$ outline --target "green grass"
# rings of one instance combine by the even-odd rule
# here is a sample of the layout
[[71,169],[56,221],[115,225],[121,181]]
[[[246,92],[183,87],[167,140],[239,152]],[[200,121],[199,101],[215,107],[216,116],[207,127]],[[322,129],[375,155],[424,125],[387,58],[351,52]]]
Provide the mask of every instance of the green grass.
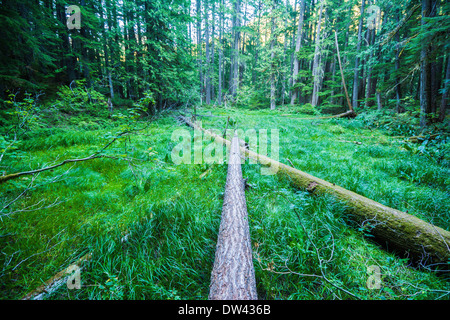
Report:
[[[18,212],[0,219],[0,291],[3,299],[18,299],[88,252],[94,255],[81,272],[82,290],[69,291],[64,285],[46,299],[207,299],[220,219],[227,165],[173,165],[170,153],[177,143],[171,140],[172,131],[179,127],[173,118],[167,116],[155,121],[147,129],[116,142],[108,151],[108,155],[124,155],[136,159],[132,166],[125,160],[102,159],[66,166],[39,175],[34,182],[35,188],[30,190],[2,214],[27,208],[37,208],[61,201],[58,205],[46,209]],[[258,293],[260,299],[448,299],[450,290],[449,278],[431,271],[412,268],[410,262],[380,248],[364,231],[353,227],[346,213],[346,206],[330,196],[315,197],[295,188],[285,179],[260,174],[261,165],[244,164],[243,173],[251,186],[246,193]],[[403,148],[401,143],[384,132],[367,128],[361,120],[295,120],[309,115],[279,116],[293,110],[257,111],[216,108],[202,108],[199,113],[220,116],[202,118],[203,127],[224,130],[228,114],[234,118],[241,129],[267,129],[276,128],[280,130],[280,161],[289,165],[287,158],[299,169],[397,209],[406,211],[445,229],[450,230],[449,168]],[[102,147],[119,128],[106,127],[99,130],[49,129],[23,142],[13,156],[6,156],[1,164],[4,171],[13,172],[41,167],[64,159],[89,155]],[[17,197],[32,181],[32,177],[25,177],[0,186],[2,208]],[[381,269],[381,289],[370,290],[367,286],[368,268],[375,265]]]

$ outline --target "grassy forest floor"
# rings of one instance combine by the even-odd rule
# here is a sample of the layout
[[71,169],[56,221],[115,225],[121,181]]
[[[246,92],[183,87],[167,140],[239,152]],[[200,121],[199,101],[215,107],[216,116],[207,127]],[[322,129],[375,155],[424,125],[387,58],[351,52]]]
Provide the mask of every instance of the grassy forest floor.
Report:
[[[173,165],[171,151],[177,143],[171,140],[172,132],[181,126],[169,112],[155,120],[145,129],[119,139],[107,150],[109,155],[132,160],[106,158],[66,165],[35,176],[27,176],[0,185],[0,191],[10,202],[33,181],[33,186],[24,197],[10,208],[14,214],[0,217],[0,294],[3,299],[19,299],[87,253],[92,253],[92,258],[81,271],[82,289],[69,291],[65,284],[45,299],[207,299],[220,219],[227,169],[226,165]],[[361,229],[355,229],[346,214],[346,206],[331,196],[311,196],[304,190],[298,190],[285,179],[260,174],[260,165],[243,164],[242,170],[250,185],[246,193],[258,295],[260,299],[450,299],[450,282],[448,275],[409,266],[409,261],[381,248]],[[389,132],[370,127],[364,119],[299,120],[312,115],[292,114],[289,109],[255,111],[218,108],[199,108],[198,113],[215,115],[201,119],[204,127],[224,130],[228,116],[233,117],[240,129],[280,129],[280,162],[288,164],[288,158],[296,168],[391,207],[413,214],[446,230],[450,230],[450,171],[449,164],[417,150],[422,146],[408,143]],[[75,125],[42,129],[21,143],[15,151],[6,155],[2,162],[15,172],[38,168],[67,159],[87,156],[102,148],[122,127],[109,122],[94,128]],[[369,289],[367,284],[370,266],[378,266],[381,272],[381,285],[379,289]]]

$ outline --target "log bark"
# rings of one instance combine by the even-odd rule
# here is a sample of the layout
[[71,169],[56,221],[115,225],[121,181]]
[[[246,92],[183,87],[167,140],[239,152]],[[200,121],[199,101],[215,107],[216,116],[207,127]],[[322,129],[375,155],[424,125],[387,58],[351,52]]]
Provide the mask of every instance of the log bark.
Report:
[[221,221],[216,250],[214,266],[212,271],[209,298],[211,300],[257,300],[256,284],[252,256],[252,252],[245,195],[245,184],[242,176],[241,163],[241,157],[238,137],[236,134],[231,143],[227,177]]
[[[413,215],[391,208],[329,182],[316,177],[241,147],[241,152],[246,156],[277,169],[277,174],[290,179],[293,185],[299,188],[305,189],[314,194],[331,194],[346,204],[349,209],[348,213],[355,222],[375,237],[378,243],[387,246],[389,250],[405,254],[414,262],[423,266],[431,264],[441,265],[447,265],[450,258],[450,232],[426,222]],[[203,131],[207,134],[214,137],[216,141],[221,142],[230,147],[231,142],[208,131],[185,119],[186,124]]]

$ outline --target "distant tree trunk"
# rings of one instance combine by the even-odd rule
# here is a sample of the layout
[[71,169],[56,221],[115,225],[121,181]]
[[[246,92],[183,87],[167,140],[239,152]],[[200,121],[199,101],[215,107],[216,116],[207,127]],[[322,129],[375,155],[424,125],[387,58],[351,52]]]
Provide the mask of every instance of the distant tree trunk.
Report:
[[[420,91],[419,96],[421,108],[420,117],[420,123],[421,127],[425,127],[427,124],[427,116],[431,110],[430,105],[431,100],[430,97],[431,92],[430,87],[430,66],[428,60],[428,45],[423,42],[420,57],[421,72],[420,79]],[[431,3],[430,0],[422,0],[422,18],[421,23],[424,33],[426,23],[425,19],[429,16]]]
[[[105,2],[106,4],[107,21],[108,27],[108,35],[105,39],[107,46],[105,45],[104,47],[107,52],[109,46],[109,54],[105,53],[105,57],[109,57],[108,61],[109,61],[107,69],[108,80],[110,92],[111,99],[115,98],[114,97],[114,90],[112,78],[112,70],[114,67],[114,56],[115,52],[113,48],[112,37],[111,35],[112,33],[113,20],[111,11],[111,7],[112,5],[110,0],[109,0]],[[117,92],[117,87],[116,90]]]
[[[260,0],[258,4],[258,7],[254,10],[257,11],[258,16],[257,29],[256,39],[255,54],[254,62],[252,72],[252,82],[254,85],[257,81],[257,76],[256,67],[258,64],[259,53],[260,43],[260,39],[261,35],[260,30],[261,22],[262,4],[262,0]],[[256,11],[255,14],[256,16]]]
[[377,90],[376,95],[377,103],[377,107],[378,111],[381,111],[382,110],[382,106],[381,93],[379,90]]
[[[438,101],[437,98],[439,94],[440,85],[439,84],[439,79],[441,78],[441,74],[442,70],[439,70],[439,65],[435,58],[430,58],[430,64],[429,68],[430,76],[430,112],[434,116],[437,115],[437,105]],[[440,0],[431,0],[430,7],[429,17],[436,17],[437,13],[439,9],[439,4]],[[429,50],[430,52],[435,50],[435,43],[431,42]],[[433,121],[437,120],[433,117]]]
[[66,27],[65,29],[66,23],[66,18],[65,9],[63,5],[58,0],[56,3],[56,12],[58,21],[62,24],[64,29],[59,32],[62,48],[61,67],[65,66],[67,71],[67,80],[68,84],[69,84],[76,79],[75,70],[75,61],[71,54],[71,50],[69,37]]
[[[290,50],[291,52],[290,57],[290,61],[289,88],[289,97],[290,101],[292,98],[293,90],[292,88],[293,84],[293,80],[294,60],[295,51],[296,37],[296,29],[297,31],[296,24],[296,17],[294,14],[291,27],[293,31],[290,46]],[[297,12],[297,0],[294,0],[294,5],[293,12]]]
[[211,280],[209,296],[209,300],[257,300],[257,295],[251,243],[248,221],[248,217],[245,196],[245,189],[241,166],[241,155],[238,137],[236,134],[231,143],[230,153],[221,220],[217,244],[213,269],[211,275]]
[[[103,44],[103,48],[105,64],[105,76],[107,77],[110,94],[110,98],[113,99],[114,97],[114,90],[112,80],[109,57],[108,42],[108,38],[106,35],[106,22],[108,22],[104,19],[103,12],[101,15],[102,26],[103,26],[102,30]],[[109,105],[109,109],[111,110],[112,109]]]
[[320,36],[322,20],[322,16],[324,3],[324,0],[321,0],[319,12],[319,19],[317,25],[315,43],[315,49],[313,67],[312,73],[313,77],[313,90],[311,103],[314,107],[318,105],[318,96],[320,89],[320,77],[322,72],[320,64],[320,47],[321,43],[320,42],[321,36]]
[[[270,43],[271,59],[270,84],[271,87],[270,92],[270,109],[275,111],[276,107],[276,93],[275,72],[275,42],[276,38],[275,31],[275,13],[272,14],[274,14],[271,19],[271,45]],[[276,5],[276,0],[273,0],[273,12],[275,11]]]
[[214,77],[215,53],[215,24],[216,26],[215,19],[216,14],[215,7],[215,1],[213,1],[212,4],[212,14],[211,12],[212,18],[211,17],[212,23],[211,39],[210,58],[209,72],[210,78],[210,91],[211,99],[214,99],[215,96]]
[[219,73],[218,80],[218,102],[220,106],[222,103],[222,88],[223,84],[222,84],[223,62],[223,38],[222,40],[223,34],[223,24],[224,16],[223,18],[224,12],[223,14],[224,8],[224,0],[221,0],[220,5],[220,11],[219,16],[220,16],[219,37],[219,64],[218,68]]
[[[402,95],[401,88],[400,78],[399,74],[400,66],[400,32],[396,32],[396,39],[397,45],[396,43],[395,62],[395,69],[396,73],[395,80],[396,105],[396,111],[397,113],[401,113],[405,111],[405,110],[401,104]],[[397,9],[396,15],[396,19],[398,25],[400,21],[400,9]]]
[[208,11],[208,1],[205,1],[205,40],[206,54],[205,69],[206,85],[205,83],[206,95],[206,104],[210,105],[211,101],[211,86],[210,65],[210,51],[209,36],[209,32]]
[[349,109],[353,114],[354,112],[353,107],[350,100],[346,84],[343,69],[340,54],[339,45],[338,40],[337,33],[335,30],[335,41],[337,54],[340,70],[342,83],[347,101]]
[[[239,69],[239,77],[238,84],[240,84],[243,80],[246,64],[239,60],[238,71]],[[247,19],[247,9],[248,1],[245,1],[244,11],[244,15],[242,23],[243,30],[245,30]],[[240,51],[243,56],[245,53],[245,41],[246,33],[247,32],[243,31],[241,36],[242,40],[241,45]]]
[[234,11],[233,22],[234,37],[233,52],[233,61],[231,67],[232,80],[231,83],[231,94],[234,100],[236,98],[239,76],[239,49],[240,33],[239,29],[240,25],[240,20],[239,16],[240,12],[240,0],[236,0]]
[[371,105],[371,101],[370,99],[374,92],[372,91],[373,87],[373,67],[374,63],[375,62],[371,61],[374,56],[376,56],[376,48],[374,48],[375,41],[376,35],[376,29],[375,27],[367,31],[369,39],[368,41],[371,49],[371,52],[369,56],[369,60],[367,64],[366,63],[367,69],[366,83],[365,94],[365,107],[367,108]]
[[295,87],[298,81],[299,66],[299,62],[298,55],[300,51],[302,43],[303,30],[304,20],[305,8],[305,4],[306,0],[300,0],[300,9],[298,26],[296,44],[294,58],[293,82],[293,86],[291,98],[291,105],[294,105],[298,95],[298,88]]
[[444,92],[442,97],[440,111],[439,119],[442,123],[445,119],[446,115],[446,111],[448,104],[448,100],[450,88],[450,56],[447,57],[447,62],[445,78],[443,85]]
[[[81,58],[82,56],[81,63],[83,72],[83,76],[86,81],[86,84],[87,88],[91,88],[90,70],[89,66],[88,49],[85,44],[82,40],[80,44],[81,46]],[[87,39],[88,37],[88,33],[89,31],[86,26],[80,29],[80,34],[82,38]],[[86,7],[86,2],[85,0],[81,0],[79,4],[83,7]]]
[[202,34],[201,25],[201,0],[197,0],[196,3],[197,26],[197,55],[199,72],[200,88],[200,97],[201,95],[200,101],[203,102],[203,90],[204,82],[203,84],[204,79],[203,78],[202,68],[201,57],[201,32]]
[[[358,107],[358,102],[359,86],[358,88],[359,80],[359,61],[360,61],[358,56],[356,56],[355,59],[354,77],[353,86],[353,96],[352,101],[353,109],[356,111]],[[358,30],[358,34],[357,47],[356,54],[359,54],[361,49],[362,34],[363,24],[364,14],[365,4],[365,0],[362,0],[360,13],[360,17]]]
[[[287,54],[287,44],[288,46],[287,36],[286,36],[284,40],[283,59],[283,61],[284,67],[282,71],[283,75],[282,83],[281,102],[284,107],[285,101],[285,96],[287,80],[286,77],[287,70],[286,72]],[[289,13],[288,8],[289,4],[289,0],[286,0],[286,16],[284,20],[285,31],[287,35],[288,24],[287,16]]]

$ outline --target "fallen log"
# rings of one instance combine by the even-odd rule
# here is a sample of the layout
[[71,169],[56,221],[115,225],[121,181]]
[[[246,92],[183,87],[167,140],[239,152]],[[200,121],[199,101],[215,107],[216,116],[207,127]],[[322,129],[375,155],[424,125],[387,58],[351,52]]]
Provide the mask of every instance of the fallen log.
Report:
[[426,140],[427,140],[431,141],[435,139],[440,135],[438,134],[431,134],[433,135],[425,136],[413,136],[408,138],[408,141],[412,143],[421,143]]
[[[411,260],[419,265],[424,266],[432,264],[439,265],[443,264],[448,265],[450,258],[450,232],[426,222],[417,217],[389,207],[331,183],[291,167],[242,147],[241,152],[246,156],[275,169],[278,175],[289,178],[296,187],[303,188],[314,194],[330,194],[342,201],[348,206],[350,215],[354,221],[368,233],[374,236],[379,243],[391,250],[407,255]],[[216,141],[230,146],[230,141],[216,135],[184,118],[185,122],[192,127],[198,129],[215,138]]]
[[[307,118],[303,118],[287,117],[291,119],[302,120],[315,120],[330,119],[349,118],[354,118],[358,115],[354,111],[350,110],[343,113],[337,115],[329,116],[316,117],[312,118],[312,117]],[[287,116],[285,115],[280,115],[283,116]]]
[[245,187],[241,169],[241,160],[238,137],[235,135],[231,144],[229,161],[220,228],[218,237],[214,264],[211,276],[211,282],[209,296],[209,300],[257,300],[256,286],[248,221],[248,217],[245,196]]

